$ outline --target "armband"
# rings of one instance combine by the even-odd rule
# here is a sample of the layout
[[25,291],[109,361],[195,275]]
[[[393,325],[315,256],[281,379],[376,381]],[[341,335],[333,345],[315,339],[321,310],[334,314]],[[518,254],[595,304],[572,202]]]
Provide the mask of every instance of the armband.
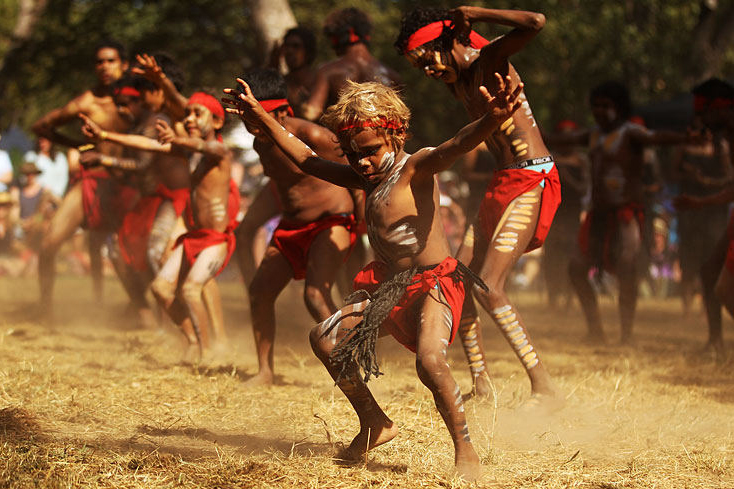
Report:
[[108,132],[104,130],[103,130],[100,132],[99,139],[102,141],[106,140],[108,136]]

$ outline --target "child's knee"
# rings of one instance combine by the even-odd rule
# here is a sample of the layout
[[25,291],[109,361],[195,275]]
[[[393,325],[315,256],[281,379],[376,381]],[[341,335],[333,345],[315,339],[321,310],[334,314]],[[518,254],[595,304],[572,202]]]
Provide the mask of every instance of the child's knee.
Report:
[[416,369],[420,379],[425,385],[429,379],[433,379],[446,373],[448,373],[449,369],[446,361],[446,357],[440,350],[431,348],[427,351],[419,351],[416,356]]
[[314,308],[319,309],[324,306],[327,291],[319,287],[311,285],[306,285],[304,288],[304,301],[307,306]]
[[504,282],[490,280],[490,281],[484,283],[488,286],[486,291],[478,286],[473,286],[473,293],[482,303],[488,303],[493,306],[504,304],[507,300],[504,288]]
[[151,290],[154,295],[158,300],[163,302],[168,303],[172,302],[175,298],[175,285],[162,278],[158,277],[159,278],[154,279],[151,285]]
[[188,304],[197,303],[202,301],[203,284],[196,282],[192,280],[186,280],[183,285],[181,289],[181,295],[184,301]]

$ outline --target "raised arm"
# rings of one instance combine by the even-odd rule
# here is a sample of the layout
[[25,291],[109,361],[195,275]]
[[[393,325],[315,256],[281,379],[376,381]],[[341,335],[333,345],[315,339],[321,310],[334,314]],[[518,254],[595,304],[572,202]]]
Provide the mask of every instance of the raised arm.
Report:
[[451,139],[443,143],[431,151],[418,152],[415,156],[419,158],[415,163],[416,174],[432,175],[450,168],[458,157],[469,152],[495,132],[501,123],[508,119],[521,105],[519,96],[523,88],[522,82],[512,89],[510,77],[502,78],[499,74],[495,74],[499,88],[496,96],[492,97],[484,86],[480,86],[479,89],[487,104],[485,115],[464,127]]
[[182,120],[185,116],[185,108],[189,100],[179,92],[175,85],[166,75],[157,63],[154,57],[147,54],[140,54],[135,57],[139,67],[134,67],[131,69],[132,73],[141,75],[156,85],[164,93],[166,106],[169,108],[169,114],[176,120]]
[[358,175],[348,166],[321,158],[305,143],[290,133],[265,111],[254,96],[246,82],[238,78],[237,81],[243,90],[227,89],[223,91],[232,98],[222,100],[230,107],[226,108],[227,112],[237,115],[244,122],[260,129],[297,165],[305,172],[339,186],[350,188],[362,188],[363,184]]
[[468,35],[472,24],[476,22],[484,22],[509,26],[513,28],[510,32],[496,39],[482,51],[482,56],[489,55],[494,59],[505,59],[519,51],[538,34],[545,24],[545,18],[544,14],[527,11],[490,9],[479,7],[463,6],[452,10],[454,17],[454,22],[457,27],[459,36]]

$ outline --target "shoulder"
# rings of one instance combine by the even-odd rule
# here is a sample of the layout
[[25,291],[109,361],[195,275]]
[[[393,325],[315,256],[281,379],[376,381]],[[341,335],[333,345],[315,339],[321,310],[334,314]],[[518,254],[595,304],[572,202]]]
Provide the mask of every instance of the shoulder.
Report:
[[312,122],[297,118],[291,118],[294,135],[308,144],[312,144],[316,145],[336,141],[336,136],[331,131],[324,127]]

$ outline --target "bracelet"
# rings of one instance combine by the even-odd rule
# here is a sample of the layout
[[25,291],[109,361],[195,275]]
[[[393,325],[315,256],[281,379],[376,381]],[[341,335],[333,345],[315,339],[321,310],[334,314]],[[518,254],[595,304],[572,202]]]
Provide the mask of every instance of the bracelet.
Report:
[[108,132],[104,130],[103,129],[100,133],[99,137],[102,141],[106,140],[108,136]]
[[105,155],[100,158],[100,164],[104,166],[111,166],[114,164],[115,158]]

